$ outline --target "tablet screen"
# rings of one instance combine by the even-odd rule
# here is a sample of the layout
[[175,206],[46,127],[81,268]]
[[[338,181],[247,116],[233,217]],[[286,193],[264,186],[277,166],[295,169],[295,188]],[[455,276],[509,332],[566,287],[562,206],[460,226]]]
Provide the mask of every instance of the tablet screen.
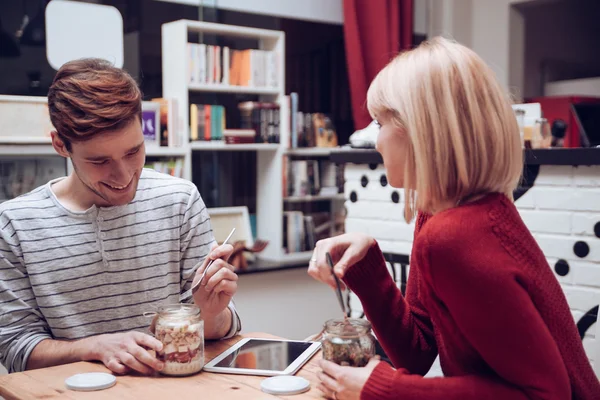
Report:
[[253,369],[271,371],[283,371],[291,364],[305,351],[313,344],[309,342],[282,341],[272,340],[253,340],[251,339],[239,348],[214,365],[214,367],[225,368],[230,368]]

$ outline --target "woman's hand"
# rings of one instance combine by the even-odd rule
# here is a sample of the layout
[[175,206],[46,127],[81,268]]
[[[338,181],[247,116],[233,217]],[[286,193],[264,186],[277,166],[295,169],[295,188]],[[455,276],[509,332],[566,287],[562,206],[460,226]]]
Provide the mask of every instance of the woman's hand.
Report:
[[371,246],[375,243],[374,239],[366,235],[359,233],[350,233],[322,240],[317,243],[308,270],[308,274],[317,280],[325,283],[335,289],[335,282],[332,276],[331,271],[326,259],[327,252],[331,255],[336,276],[343,278],[348,268],[360,261],[366,254]]
[[336,400],[359,400],[361,391],[369,378],[371,374],[380,361],[378,355],[370,360],[368,364],[364,367],[359,368],[353,367],[343,367],[329,361],[321,360],[320,365],[323,371],[316,374],[321,382],[317,389],[324,393],[326,398]]

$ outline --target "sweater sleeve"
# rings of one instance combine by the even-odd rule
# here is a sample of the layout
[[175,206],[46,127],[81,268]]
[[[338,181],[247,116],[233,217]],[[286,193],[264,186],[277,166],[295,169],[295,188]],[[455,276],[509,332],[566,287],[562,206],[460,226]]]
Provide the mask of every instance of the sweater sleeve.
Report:
[[506,254],[501,255],[483,251],[471,252],[463,250],[476,243],[458,243],[454,240],[443,239],[431,244],[426,238],[422,243],[423,259],[419,256],[420,265],[427,265],[428,275],[423,271],[437,298],[444,305],[458,329],[458,334],[463,335],[488,366],[490,371],[471,375],[426,379],[381,365],[376,368],[365,386],[361,399],[382,399],[401,398],[406,400],[415,399],[473,400],[478,399],[571,399],[571,391],[567,371],[557,346],[523,284],[514,260]]
[[8,222],[0,232],[0,363],[5,366],[9,373],[25,371],[29,357],[35,346],[43,340],[52,338],[49,328],[37,304],[18,244],[14,244],[15,240],[11,240],[11,235],[14,231]]
[[404,368],[414,373],[425,375],[438,354],[430,318],[418,298],[418,273],[417,269],[411,269],[408,280],[406,298],[404,298],[389,273],[379,246],[375,243],[361,261],[350,268],[345,275],[344,280],[350,289],[359,297],[368,320],[372,323],[373,329],[386,354],[397,368]]

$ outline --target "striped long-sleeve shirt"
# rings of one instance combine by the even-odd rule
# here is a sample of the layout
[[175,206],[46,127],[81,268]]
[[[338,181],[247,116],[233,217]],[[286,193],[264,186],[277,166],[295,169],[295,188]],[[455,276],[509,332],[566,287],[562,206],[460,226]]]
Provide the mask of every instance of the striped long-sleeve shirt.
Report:
[[[101,334],[135,330],[147,332],[150,320],[142,313],[156,311],[160,305],[192,301],[188,291],[196,271],[208,253],[214,241],[207,209],[195,186],[191,182],[143,169],[134,200],[127,205],[103,208],[94,206],[83,212],[71,212],[60,203],[51,189],[52,181],[22,196],[0,204],[0,362],[11,372],[24,370],[31,351],[42,340],[49,338],[71,340]],[[240,321],[232,302],[229,306],[233,315],[232,326],[226,337],[235,335],[240,329]]]

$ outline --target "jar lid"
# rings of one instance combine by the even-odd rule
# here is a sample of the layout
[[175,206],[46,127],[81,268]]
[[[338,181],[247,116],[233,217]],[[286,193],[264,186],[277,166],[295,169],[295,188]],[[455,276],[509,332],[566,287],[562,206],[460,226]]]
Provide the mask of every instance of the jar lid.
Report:
[[291,395],[303,393],[310,389],[310,382],[304,378],[296,376],[281,375],[283,376],[276,376],[265,379],[261,382],[261,390],[266,393],[276,395],[278,394],[283,395]]
[[73,375],[65,380],[65,384],[68,389],[78,391],[90,391],[101,390],[109,388],[116,384],[116,377],[107,373],[100,373],[97,372],[93,373],[84,373]]

